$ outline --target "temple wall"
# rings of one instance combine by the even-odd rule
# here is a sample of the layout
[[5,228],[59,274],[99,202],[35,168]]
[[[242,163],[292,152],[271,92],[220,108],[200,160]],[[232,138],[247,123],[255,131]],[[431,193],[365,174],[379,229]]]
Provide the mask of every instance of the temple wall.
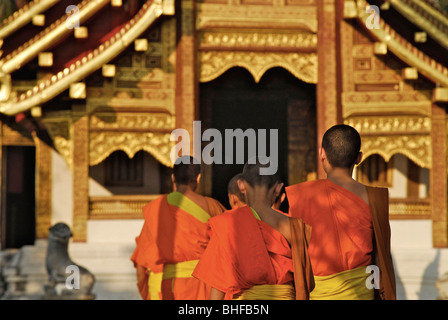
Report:
[[433,248],[432,243],[432,220],[391,220],[391,245],[396,275],[397,289],[397,299],[404,300],[433,300],[439,298],[439,293],[436,287],[436,281],[448,272],[448,249],[441,249]]

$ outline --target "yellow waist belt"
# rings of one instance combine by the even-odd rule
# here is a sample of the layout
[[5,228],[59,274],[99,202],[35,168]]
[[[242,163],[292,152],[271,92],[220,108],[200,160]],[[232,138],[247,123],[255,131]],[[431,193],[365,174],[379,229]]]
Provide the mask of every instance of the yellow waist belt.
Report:
[[175,264],[166,264],[164,267],[163,272],[155,273],[150,270],[149,269],[148,289],[150,294],[151,300],[160,300],[160,297],[162,280],[178,278],[188,278],[192,277],[192,273],[194,270],[199,260],[192,260],[188,261],[182,262]]
[[366,282],[367,278],[372,274],[366,272],[366,266],[365,266],[354,269],[345,271],[327,276],[314,276],[315,282],[315,288],[310,294],[310,300],[374,300],[374,290],[367,287]]
[[239,297],[233,300],[295,300],[295,290],[293,286],[286,284],[281,285],[257,285],[250,288],[244,291]]

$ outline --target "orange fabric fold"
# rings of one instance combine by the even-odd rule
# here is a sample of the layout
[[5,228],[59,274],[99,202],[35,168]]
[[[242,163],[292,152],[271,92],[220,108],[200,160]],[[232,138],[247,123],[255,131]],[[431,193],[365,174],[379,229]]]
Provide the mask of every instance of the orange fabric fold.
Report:
[[255,218],[249,206],[245,206],[225,212],[219,216],[209,220],[210,241],[192,275],[208,285],[226,293],[225,299],[233,299],[244,291],[256,285],[273,284],[293,284],[293,269],[291,249],[286,239],[281,233],[266,223]]
[[313,232],[309,246],[309,253],[313,271],[315,276],[325,276],[368,265],[372,263],[373,237],[372,219],[369,205],[356,195],[328,180],[316,180],[302,183],[285,188],[290,206],[290,216],[302,218],[305,223],[312,226]]
[[[209,238],[207,230],[207,224],[200,221],[192,215],[176,206],[168,204],[166,194],[148,204],[143,208],[144,222],[140,235],[136,239],[136,247],[132,255],[131,259],[136,267],[148,269],[155,273],[162,272],[166,264],[175,264],[181,262],[199,259],[206,248]],[[209,291],[203,283],[194,278],[175,278],[162,280],[162,294],[161,299],[175,299],[184,300],[208,298]],[[216,216],[226,209],[217,201],[206,197],[210,216]],[[141,277],[148,276],[147,272],[144,276],[140,271],[138,282],[139,291],[144,299],[151,299],[144,284],[145,280]]]

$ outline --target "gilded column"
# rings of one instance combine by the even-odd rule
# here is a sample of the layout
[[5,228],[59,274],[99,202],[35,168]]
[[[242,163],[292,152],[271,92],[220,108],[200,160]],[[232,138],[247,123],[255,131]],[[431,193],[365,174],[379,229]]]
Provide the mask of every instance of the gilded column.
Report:
[[36,238],[47,238],[49,233],[49,229],[51,226],[52,198],[52,148],[38,137],[34,135],[34,139],[36,147],[36,207],[35,218],[36,216]]
[[73,240],[81,242],[87,240],[87,224],[89,208],[88,185],[89,170],[88,159],[88,116],[84,115],[79,118],[75,118],[72,124],[73,154],[73,209]]
[[447,132],[446,121],[446,113],[444,109],[433,103],[432,110],[432,128],[431,132],[432,148],[431,191],[432,206],[433,238],[433,246],[436,248],[443,248],[448,246],[448,232],[447,199],[447,145],[446,136]]
[[176,51],[176,65],[175,69],[176,75],[176,128],[182,128],[188,130],[191,138],[190,141],[193,142],[193,122],[198,114],[198,88],[197,50],[195,26],[196,6],[194,0],[177,1],[177,8],[176,12],[181,12],[177,17],[177,23],[178,43]]
[[[337,123],[337,72],[336,33],[336,5],[335,0],[318,0],[318,72],[317,95],[317,149],[321,144],[322,136],[328,128]],[[324,172],[318,158],[317,171],[318,178],[324,178]]]

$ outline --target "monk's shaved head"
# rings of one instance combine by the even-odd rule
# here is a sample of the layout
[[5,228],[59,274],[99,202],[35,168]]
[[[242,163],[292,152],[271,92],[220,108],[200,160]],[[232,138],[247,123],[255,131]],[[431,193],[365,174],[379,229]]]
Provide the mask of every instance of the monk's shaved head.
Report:
[[174,177],[177,184],[186,185],[194,184],[197,182],[197,178],[201,171],[201,168],[199,162],[191,156],[183,156],[176,159],[174,164],[173,171]]
[[[269,189],[276,184],[280,182],[280,177],[276,174],[260,174],[260,168],[267,168],[270,166],[269,162],[261,163],[259,158],[257,158],[256,161],[250,161],[246,163],[243,169],[242,176],[247,183],[253,187],[258,186],[265,186]],[[256,162],[252,164],[251,162]]]
[[350,168],[356,161],[360,151],[361,145],[361,139],[359,133],[353,127],[341,124],[343,125],[336,125],[327,130],[322,139],[322,147],[325,151],[327,159],[331,166],[342,168]]
[[238,199],[239,199],[244,202],[245,200],[244,196],[240,190],[238,186],[238,180],[241,179],[242,179],[242,173],[240,173],[236,175],[229,181],[228,186],[228,194],[232,194],[238,197]]

